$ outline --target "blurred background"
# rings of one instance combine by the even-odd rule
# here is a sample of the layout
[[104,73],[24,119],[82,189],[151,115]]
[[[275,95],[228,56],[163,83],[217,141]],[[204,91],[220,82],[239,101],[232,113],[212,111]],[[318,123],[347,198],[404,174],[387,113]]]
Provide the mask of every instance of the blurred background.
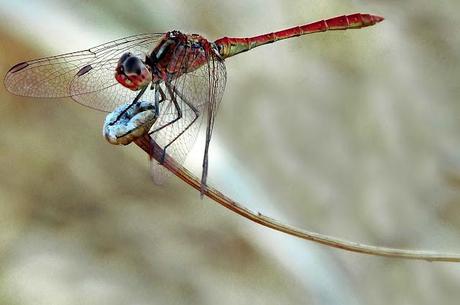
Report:
[[[460,26],[460,2],[417,0],[395,1],[284,1],[266,0],[200,1],[196,0],[148,1],[0,1],[0,73],[2,77],[13,64],[29,59],[84,49],[124,36],[144,32],[163,32],[174,29],[199,33],[212,40],[225,36],[251,36],[346,13],[363,12],[385,16],[386,20],[377,26],[353,31],[316,34],[261,47],[227,60],[228,81],[211,145],[209,184],[251,208],[296,226],[360,242],[383,246],[460,252],[460,38],[456,31]],[[199,196],[197,192],[173,176],[161,187],[152,184],[147,156],[136,146],[118,147],[108,144],[100,133],[105,114],[84,107],[68,99],[39,101],[13,96],[0,88],[0,303],[10,305],[125,304],[459,304],[460,265],[371,257],[332,249],[260,227]],[[185,165],[199,174],[203,142],[197,142]]]

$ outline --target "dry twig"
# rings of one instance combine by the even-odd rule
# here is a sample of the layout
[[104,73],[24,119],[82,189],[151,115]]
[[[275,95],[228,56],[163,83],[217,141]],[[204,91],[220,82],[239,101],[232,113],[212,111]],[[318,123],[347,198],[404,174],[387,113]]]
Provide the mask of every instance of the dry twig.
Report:
[[[460,255],[427,251],[407,250],[392,248],[380,247],[357,243],[293,227],[282,223],[274,219],[257,212],[253,212],[239,203],[224,195],[210,186],[206,186],[204,190],[205,195],[219,204],[232,211],[250,220],[278,231],[304,239],[341,249],[371,255],[418,260],[452,262],[460,262]],[[199,179],[168,155],[166,155],[163,165],[176,176],[197,190],[201,191],[201,184]],[[161,159],[163,151],[160,146],[147,135],[135,141],[135,143],[157,161]]]

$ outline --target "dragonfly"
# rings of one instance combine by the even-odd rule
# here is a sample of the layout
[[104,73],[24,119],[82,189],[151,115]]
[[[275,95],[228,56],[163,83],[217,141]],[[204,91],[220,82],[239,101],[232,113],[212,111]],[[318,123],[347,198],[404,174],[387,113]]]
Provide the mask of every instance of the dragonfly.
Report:
[[164,33],[140,34],[119,39],[85,50],[27,61],[16,64],[6,74],[4,83],[8,91],[16,95],[43,98],[59,98],[68,97],[85,106],[110,113],[106,117],[103,132],[109,143],[126,145],[148,133],[163,150],[163,158],[167,153],[179,163],[183,162],[195,141],[202,122],[206,121],[206,133],[202,164],[201,185],[202,195],[207,182],[209,149],[216,115],[223,96],[226,80],[225,60],[231,57],[259,46],[294,37],[320,32],[363,28],[381,22],[384,18],[376,15],[358,13],[340,16],[257,36],[245,38],[222,37],[213,42],[197,34],[184,34],[178,31],[171,31]]

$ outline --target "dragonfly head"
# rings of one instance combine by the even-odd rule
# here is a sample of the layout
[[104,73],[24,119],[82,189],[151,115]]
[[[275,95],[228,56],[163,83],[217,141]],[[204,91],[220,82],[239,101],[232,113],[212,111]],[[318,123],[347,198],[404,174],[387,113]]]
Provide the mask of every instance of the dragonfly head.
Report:
[[115,77],[118,82],[125,87],[135,91],[139,90],[148,85],[152,80],[152,74],[149,66],[144,63],[140,58],[129,52],[123,54],[119,60],[116,68]]

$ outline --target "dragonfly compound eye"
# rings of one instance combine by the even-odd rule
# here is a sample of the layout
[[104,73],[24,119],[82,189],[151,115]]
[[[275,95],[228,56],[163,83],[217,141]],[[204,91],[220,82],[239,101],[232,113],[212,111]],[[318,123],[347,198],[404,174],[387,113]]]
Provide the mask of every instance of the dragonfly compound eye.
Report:
[[126,61],[126,59],[134,55],[130,52],[127,52],[123,54],[120,58],[118,64],[119,62],[119,65],[125,61]]
[[140,58],[136,56],[131,53],[124,53],[121,57],[117,65],[116,70],[115,77],[120,84],[132,90],[139,90],[144,87],[148,85],[152,80],[152,76],[151,72],[150,67],[143,62]]
[[134,56],[131,56],[127,58],[126,59],[122,64],[123,69],[125,74],[128,75],[133,74],[138,76],[142,73],[142,69],[146,69],[144,64],[138,57]]

